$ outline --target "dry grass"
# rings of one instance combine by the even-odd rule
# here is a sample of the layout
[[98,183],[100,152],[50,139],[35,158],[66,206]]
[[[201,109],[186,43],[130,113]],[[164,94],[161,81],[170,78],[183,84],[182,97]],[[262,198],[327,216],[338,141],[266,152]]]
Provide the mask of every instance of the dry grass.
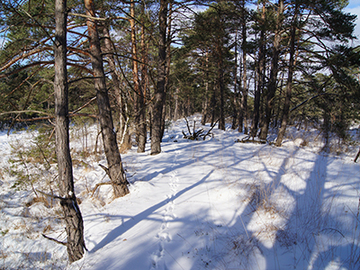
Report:
[[26,203],[25,204],[26,207],[29,207],[36,203],[42,203],[48,208],[52,207],[52,205],[48,200],[46,197],[42,196],[37,196],[39,197],[35,197],[31,199],[31,200]]
[[123,142],[125,143],[121,144],[119,148],[120,154],[125,154],[132,148],[132,144],[129,142]]

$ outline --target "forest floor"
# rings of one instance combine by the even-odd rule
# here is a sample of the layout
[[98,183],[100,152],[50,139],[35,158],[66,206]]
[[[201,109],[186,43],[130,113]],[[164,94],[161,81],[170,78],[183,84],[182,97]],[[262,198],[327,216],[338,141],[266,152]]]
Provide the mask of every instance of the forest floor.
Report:
[[[105,184],[94,190],[96,184],[108,181],[106,174],[97,164],[106,165],[104,154],[94,154],[98,129],[97,125],[72,127],[71,142],[76,193],[81,202],[80,206],[84,220],[86,246],[88,250],[81,260],[68,265],[66,247],[44,238],[42,234],[62,241],[66,240],[60,207],[37,190],[56,194],[56,166],[51,164],[40,165],[19,153],[34,144],[37,132],[18,132],[7,136],[5,132],[0,134],[0,186],[0,269],[99,269],[136,270],[155,269],[168,270],[186,269],[261,269],[360,269],[360,165],[353,161],[359,146],[351,143],[345,150],[334,146],[329,153],[322,151],[324,145],[316,130],[309,131],[290,129],[281,148],[266,144],[238,143],[245,135],[229,128],[224,132],[214,128],[213,135],[205,140],[193,141],[183,138],[182,131],[187,132],[185,120],[178,120],[167,127],[162,145],[162,153],[151,157],[149,143],[145,153],[137,154],[135,146],[122,156],[130,186],[130,194],[113,200],[111,187]],[[352,130],[353,140],[359,140],[359,130]],[[8,161],[20,158],[17,162],[27,161],[14,169],[14,162]],[[19,175],[25,176],[25,185],[20,183]],[[196,116],[189,119],[191,126]],[[209,130],[209,125],[200,127]],[[200,128],[199,118],[196,126]]]

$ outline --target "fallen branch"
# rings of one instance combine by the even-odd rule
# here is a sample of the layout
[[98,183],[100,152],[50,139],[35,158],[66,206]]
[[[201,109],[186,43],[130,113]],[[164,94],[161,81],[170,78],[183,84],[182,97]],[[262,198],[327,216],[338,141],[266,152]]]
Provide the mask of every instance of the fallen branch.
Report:
[[255,140],[255,137],[251,137],[250,135],[248,136],[247,136],[240,140],[241,139],[237,139],[235,142],[246,143],[252,143],[265,144],[268,142],[265,140]]
[[213,129],[220,119],[219,119],[214,123],[213,124],[206,134],[203,136],[203,140],[207,139],[206,138],[206,136],[210,136],[212,129]]
[[201,137],[203,141],[204,140],[205,140],[207,136],[210,136],[212,130],[218,122],[219,120],[216,121],[206,133],[205,132],[202,128],[198,130],[196,130],[196,122],[194,119],[193,127],[193,131],[191,131],[189,123],[186,117],[185,118],[185,119],[189,135],[185,134],[184,130],[183,132],[182,130],[183,138],[191,140],[199,140]]
[[[186,117],[185,118],[185,119],[187,126],[189,134],[191,134],[190,127],[189,128],[189,123]],[[183,134],[185,135],[184,131]]]

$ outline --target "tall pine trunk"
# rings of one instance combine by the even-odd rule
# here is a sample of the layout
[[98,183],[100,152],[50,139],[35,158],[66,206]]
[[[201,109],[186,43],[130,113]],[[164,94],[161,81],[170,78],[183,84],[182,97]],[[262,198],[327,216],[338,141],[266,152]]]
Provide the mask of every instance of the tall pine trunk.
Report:
[[125,135],[127,129],[126,127],[128,124],[128,114],[127,105],[124,99],[123,94],[120,87],[121,86],[120,77],[122,77],[118,73],[116,69],[115,59],[114,55],[115,51],[115,48],[111,40],[109,29],[109,25],[105,24],[104,23],[103,28],[104,41],[106,50],[106,55],[109,66],[112,79],[113,83],[113,86],[117,103],[118,104],[120,113],[119,112],[118,134],[118,138],[121,144],[123,143]]
[[223,61],[222,46],[219,46],[218,51],[219,49],[219,53],[218,72],[218,76],[217,81],[220,97],[220,116],[219,121],[218,128],[222,130],[225,130],[225,121],[224,102],[224,94],[225,90],[224,81],[224,70]]
[[135,7],[134,0],[131,0],[130,5],[130,16],[131,36],[132,58],[132,68],[134,87],[133,85],[134,91],[134,108],[135,126],[136,140],[138,147],[137,152],[142,153],[140,152],[145,152],[146,134],[146,128],[144,131],[144,103],[143,90],[141,87],[139,77],[138,59],[137,48],[136,30],[135,21]]
[[[148,84],[147,59],[147,45],[145,41],[145,29],[144,25],[145,23],[143,15],[141,18],[142,23],[141,30],[141,63],[140,68],[141,76],[139,101],[138,99],[139,112],[138,145],[138,152],[145,152],[145,148],[147,136],[146,112],[146,106],[145,102]],[[145,8],[143,3],[141,4],[142,14],[146,13],[145,12]]]
[[[166,112],[166,96],[169,91],[170,85],[170,76],[171,56],[171,48],[170,44],[171,40],[171,30],[172,20],[173,6],[173,2],[169,0],[169,4],[167,20],[167,27],[166,48],[166,68],[165,85],[164,90],[165,88],[164,103],[162,119],[161,140],[161,142],[164,135],[165,130]],[[168,116],[171,117],[169,112]],[[170,113],[170,109],[169,107],[169,111]]]
[[127,185],[128,183],[123,168],[114,130],[110,104],[105,79],[105,75],[103,67],[103,62],[101,53],[100,44],[97,27],[97,25],[94,19],[95,15],[94,3],[93,0],[84,0],[87,18],[87,24],[90,47],[90,54],[94,76],[95,88],[97,92],[97,101],[99,113],[99,120],[101,128],[104,149],[107,161],[108,167],[106,171],[111,181],[113,188],[115,197],[120,197],[129,193]]
[[78,206],[74,190],[72,164],[72,160],[70,155],[69,140],[69,127],[68,104],[67,64],[66,49],[67,44],[66,31],[67,22],[66,5],[66,0],[55,0],[55,19],[56,23],[54,52],[55,62],[54,92],[55,100],[55,124],[56,146],[56,151],[59,173],[58,177],[61,200],[61,205],[64,212],[66,226],[67,240],[67,250],[70,263],[76,261],[83,257],[85,247],[83,221],[79,206]]
[[234,87],[233,106],[233,110],[232,129],[235,130],[237,126],[238,114],[238,107],[239,101],[238,103],[239,96],[237,88],[238,81],[237,80],[238,65],[237,61],[238,55],[237,49],[238,37],[238,29],[236,29],[235,40],[235,49],[234,47],[235,52],[234,59],[235,57],[234,76]]
[[289,64],[288,75],[285,93],[285,99],[284,103],[282,120],[280,130],[279,128],[278,134],[275,145],[277,146],[281,146],[284,137],[288,122],[289,118],[292,88],[293,76],[295,65],[295,46],[297,17],[298,15],[298,3],[299,2],[295,1],[295,8],[293,21],[291,26],[290,41],[290,49]]
[[204,125],[206,124],[209,108],[209,70],[209,58],[207,50],[205,53],[205,61],[204,76],[205,92],[205,96],[203,100],[202,109],[202,115],[201,124]]
[[159,55],[158,72],[158,80],[155,92],[154,104],[152,109],[151,142],[151,155],[158,154],[161,152],[162,126],[163,109],[165,101],[166,72],[166,55],[167,57],[166,50],[167,24],[168,2],[167,0],[160,0],[159,23],[159,40],[158,51]]
[[251,136],[254,137],[257,135],[258,128],[259,124],[260,114],[260,106],[261,94],[263,91],[265,80],[265,44],[265,1],[263,1],[262,12],[260,24],[261,28],[260,37],[260,42],[259,46],[257,76],[257,84],[255,92],[254,105],[254,111],[252,127],[251,132]]
[[279,0],[278,4],[278,8],[275,34],[273,44],[273,50],[271,67],[270,78],[266,100],[265,109],[265,113],[263,126],[262,126],[259,138],[262,140],[266,140],[268,133],[273,109],[274,99],[276,91],[277,85],[278,68],[280,49],[281,33],[281,29],[283,21],[284,4],[284,0]]
[[244,133],[247,134],[248,132],[248,109],[247,102],[248,98],[247,75],[247,47],[246,49],[247,43],[247,18],[245,6],[245,0],[242,0],[242,55],[242,93],[240,110],[239,117],[239,127],[237,131],[242,132],[244,128]]

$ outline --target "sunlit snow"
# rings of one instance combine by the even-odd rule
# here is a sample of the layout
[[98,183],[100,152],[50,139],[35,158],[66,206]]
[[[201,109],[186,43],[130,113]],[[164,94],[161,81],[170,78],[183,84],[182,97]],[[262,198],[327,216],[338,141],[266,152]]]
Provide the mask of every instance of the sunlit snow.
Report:
[[[96,125],[88,126],[86,130],[72,127],[71,145],[74,162],[74,174],[76,194],[81,201],[80,207],[84,220],[86,245],[88,250],[82,260],[68,265],[66,247],[42,237],[42,233],[62,241],[67,241],[57,201],[52,208],[41,202],[28,203],[36,196],[31,188],[18,190],[11,188],[17,179],[8,173],[11,146],[19,143],[27,145],[35,135],[30,132],[22,132],[9,135],[0,133],[1,160],[0,177],[1,182],[0,201],[0,269],[113,269],[122,270],[167,269],[172,270],[187,269],[360,269],[359,225],[360,167],[353,159],[358,149],[355,147],[342,155],[326,154],[320,151],[322,144],[319,137],[302,148],[301,143],[306,136],[295,129],[280,148],[270,145],[235,142],[245,136],[229,128],[226,132],[214,129],[213,136],[203,141],[191,141],[183,139],[182,131],[188,132],[184,119],[169,124],[162,143],[162,154],[150,156],[150,144],[147,144],[146,153],[138,154],[135,147],[122,156],[127,175],[130,182],[130,195],[113,200],[111,186],[101,186],[93,193],[96,184],[109,180],[98,164],[106,164],[104,154],[79,157],[79,151],[94,152],[95,142],[98,132]],[[44,179],[34,183],[34,189],[45,186]],[[48,177],[49,182],[57,175],[55,170]],[[197,119],[196,125],[200,128],[200,119],[193,117],[190,121]]]

